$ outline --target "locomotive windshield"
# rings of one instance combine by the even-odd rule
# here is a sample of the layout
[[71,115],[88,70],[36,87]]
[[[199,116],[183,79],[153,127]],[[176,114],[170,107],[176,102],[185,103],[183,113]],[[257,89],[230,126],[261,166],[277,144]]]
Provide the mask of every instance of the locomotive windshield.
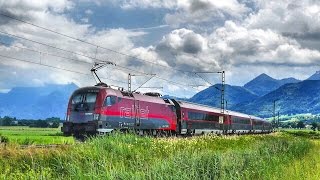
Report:
[[78,93],[73,95],[72,100],[71,98],[72,110],[75,111],[90,111],[94,110],[94,108],[97,96],[97,93],[91,92],[80,92]]
[[95,103],[97,95],[97,93],[79,93],[75,95],[74,95],[72,99],[72,104],[85,103]]

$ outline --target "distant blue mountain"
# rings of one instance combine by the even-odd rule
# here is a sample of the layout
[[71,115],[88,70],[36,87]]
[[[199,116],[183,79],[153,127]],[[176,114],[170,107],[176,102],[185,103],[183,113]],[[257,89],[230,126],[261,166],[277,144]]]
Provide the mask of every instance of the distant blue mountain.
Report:
[[[196,94],[191,98],[190,97],[189,101],[193,102],[207,105],[216,107],[220,107],[221,105],[221,84],[216,84]],[[239,86],[233,86],[225,84],[225,99],[227,102],[227,108],[235,105],[242,102],[251,101],[259,97],[256,95],[244,88]]]
[[[311,113],[316,114],[320,113],[320,70],[307,79],[313,79],[311,80],[299,81],[299,80],[292,78],[277,80],[265,74],[260,75],[249,82],[244,87],[236,86],[226,85],[225,98],[228,103],[227,109],[229,109],[245,113],[265,117],[269,117],[273,116],[273,101],[276,100],[276,111],[282,114],[289,114]],[[220,107],[221,94],[219,89],[222,87],[219,83],[204,90],[199,92],[190,99],[188,100],[190,101],[211,106]]]
[[243,103],[237,104],[239,105],[233,107],[233,111],[234,110],[259,116],[266,117],[271,117],[273,114],[273,101],[276,100],[276,112],[280,111],[280,114],[293,115],[291,114],[309,113],[316,114],[320,113],[320,80],[306,80],[301,82],[295,83],[286,84],[282,86],[276,90],[269,93],[250,102]]
[[78,88],[75,84],[71,83],[72,84],[62,85],[47,84],[42,87],[16,87],[7,93],[0,93],[0,116],[8,116],[15,117],[19,119],[44,119],[50,117],[57,117],[64,118],[66,111],[68,100],[73,91]]
[[285,84],[292,83],[296,83],[301,81],[298,80],[293,78],[289,78],[278,80],[271,77],[263,73],[255,78],[244,85],[245,86],[243,87],[252,92],[258,96],[262,96],[268,93],[277,89],[281,86]]
[[188,98],[184,98],[178,97],[168,95],[165,95],[161,96],[161,98],[166,99],[173,99],[185,101],[189,101],[189,99]]
[[307,80],[320,80],[320,71],[316,71],[316,73],[309,77]]

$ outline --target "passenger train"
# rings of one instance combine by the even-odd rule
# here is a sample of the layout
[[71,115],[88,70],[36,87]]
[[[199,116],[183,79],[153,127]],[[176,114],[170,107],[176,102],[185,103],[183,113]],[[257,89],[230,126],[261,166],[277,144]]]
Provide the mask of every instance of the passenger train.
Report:
[[258,117],[227,110],[222,114],[221,109],[173,99],[163,99],[156,93],[146,93],[144,94],[128,92],[111,88],[108,86],[92,86],[78,89],[71,96],[68,104],[66,120],[61,129],[64,135],[77,137],[85,135],[103,135],[118,130],[123,131],[132,130],[142,135],[145,134],[159,136],[177,135],[188,136],[211,133],[218,134],[234,134],[257,133],[268,133],[272,132],[272,128],[271,123]]

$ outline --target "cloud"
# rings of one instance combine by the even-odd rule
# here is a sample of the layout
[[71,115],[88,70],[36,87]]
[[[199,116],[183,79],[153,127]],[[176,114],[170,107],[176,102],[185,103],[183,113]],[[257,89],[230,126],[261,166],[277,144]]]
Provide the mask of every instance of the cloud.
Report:
[[243,4],[240,3],[236,0],[213,1],[205,0],[201,0],[197,1],[196,0],[192,1],[185,1],[188,3],[182,3],[176,8],[178,9],[176,12],[165,15],[165,21],[169,24],[175,27],[179,26],[181,24],[197,24],[205,22],[220,22],[223,20],[232,18],[241,19],[244,15],[248,13],[250,9]]
[[192,30],[184,29],[178,29],[173,31],[169,34],[163,37],[163,38],[160,43],[159,42],[158,48],[162,49],[166,49],[173,50],[177,53],[185,53],[196,54],[202,51],[205,47],[205,39],[199,34],[194,33]]
[[[142,0],[117,1],[111,0],[106,1],[94,0],[97,6],[119,6],[123,11],[164,10],[167,14],[163,17],[163,22],[168,24],[153,27],[129,29],[119,28],[114,29],[97,27],[89,23],[94,17],[95,7],[91,6],[81,11],[82,22],[76,22],[70,14],[76,3],[87,2],[87,0],[75,1],[60,0],[54,1],[45,0],[40,2],[23,0],[5,1],[0,1],[1,11],[25,20],[97,45],[93,46],[55,34],[6,18],[0,18],[0,30],[78,53],[74,54],[15,38],[0,39],[12,43],[8,46],[0,46],[0,54],[57,67],[88,73],[95,58],[101,60],[112,61],[118,66],[108,66],[98,72],[101,76],[123,81],[119,82],[106,79],[105,82],[125,87],[129,71],[125,67],[144,72],[157,74],[158,78],[153,78],[144,86],[164,86],[163,92],[178,94],[183,91],[188,96],[198,90],[185,86],[195,84],[207,84],[193,73],[181,71],[217,71],[223,69],[227,71],[227,83],[241,85],[257,75],[264,72],[278,78],[293,76],[300,79],[305,78],[310,70],[314,71],[319,67],[320,55],[320,41],[319,2],[310,0],[297,1],[237,0],[214,1],[204,0],[164,0],[160,1]],[[34,85],[48,82],[59,83],[74,82],[81,86],[94,84],[91,76],[72,73],[4,58],[0,58],[1,69],[8,72],[17,72],[13,75],[6,75],[1,71],[1,82],[13,82],[12,84],[0,83],[0,89],[8,89],[17,85]],[[159,36],[157,29],[166,28],[166,33],[159,41],[145,47],[135,42],[147,38],[145,30],[156,29],[155,31],[148,31],[149,36]],[[134,78],[135,86],[143,83],[150,77],[143,76]],[[220,82],[220,76],[206,75],[210,82],[215,83]],[[72,61],[50,55],[52,54],[74,59]],[[33,49],[35,51],[23,50],[14,46]],[[181,84],[170,83],[162,79],[174,81]],[[41,54],[37,51],[49,52],[49,54]]]
[[156,45],[155,50],[159,55],[163,59],[172,67],[177,67],[181,69],[189,70],[190,71],[194,69],[202,69],[209,66],[205,63],[208,63],[216,64],[212,58],[209,60],[205,58],[211,55],[208,52],[207,39],[201,35],[196,33],[191,30],[186,29],[182,28],[182,29],[173,30],[173,31],[162,38],[158,45]]
[[[0,66],[10,70],[18,72],[16,75],[11,77],[2,75],[4,82],[10,81],[11,83],[1,83],[0,89],[7,89],[16,86],[23,86],[38,85],[46,82],[63,84],[70,82],[74,82],[81,86],[86,85],[92,85],[92,78],[90,75],[90,69],[95,58],[103,60],[110,60],[120,64],[128,58],[124,56],[113,52],[109,50],[90,45],[61,36],[20,22],[8,19],[7,21],[1,21],[0,26],[1,31],[16,35],[66,50],[64,51],[17,38],[11,38],[12,41],[10,46],[0,46],[0,54],[10,57],[32,62],[74,71],[89,74],[89,76],[28,63],[8,58],[1,57]],[[59,1],[44,1],[31,3],[28,1],[0,1],[3,12],[10,12],[10,15],[16,17],[28,17],[28,21],[38,25],[76,38],[83,39],[89,42],[120,52],[126,52],[132,49],[134,46],[132,39],[140,37],[146,34],[142,31],[133,31],[122,29],[107,29],[97,30],[89,24],[78,24],[67,16],[64,12],[70,10],[73,6],[73,2],[57,0]],[[8,40],[1,38],[1,41],[9,42]],[[76,52],[77,54],[66,52],[67,51]],[[41,55],[38,51],[44,52]],[[21,77],[21,81],[16,78]],[[113,83],[118,82],[108,80]],[[34,49],[28,50],[22,48]],[[111,79],[117,79],[116,76]],[[66,58],[56,57],[61,56]]]
[[274,0],[268,1],[261,0],[257,1],[258,8],[259,6],[259,11],[250,15],[245,21],[244,23],[247,28],[254,29],[265,29],[263,30],[271,29],[276,32],[287,37],[295,39],[309,48],[312,48],[320,50],[319,43],[315,44],[311,42],[310,45],[308,41],[315,41],[319,42],[320,36],[320,2],[312,0],[304,0],[298,1],[286,0],[280,1]]
[[267,64],[293,66],[307,66],[316,64],[320,59],[320,52],[315,50],[304,48],[295,40],[281,35],[276,32],[269,29],[268,30],[258,29],[251,29],[238,25],[231,21],[227,21],[224,27],[218,28],[215,32],[210,35],[210,39],[209,41],[210,47],[218,47],[221,53],[230,57],[230,61],[233,65],[242,64],[250,64],[254,63],[259,64]]

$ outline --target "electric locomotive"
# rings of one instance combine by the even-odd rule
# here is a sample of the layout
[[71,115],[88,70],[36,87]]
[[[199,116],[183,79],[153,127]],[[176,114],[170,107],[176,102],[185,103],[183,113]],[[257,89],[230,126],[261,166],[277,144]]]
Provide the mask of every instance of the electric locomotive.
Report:
[[272,131],[271,123],[260,118],[232,111],[227,111],[222,113],[220,109],[188,102],[180,101],[173,99],[162,99],[158,93],[147,93],[143,94],[137,93],[127,92],[120,89],[114,89],[107,86],[93,86],[77,89],[71,96],[69,100],[66,119],[61,129],[64,134],[68,136],[72,135],[76,137],[87,135],[102,135],[107,134],[115,130],[125,131],[132,130],[139,134],[160,135],[191,135],[211,133],[220,134],[230,134],[235,133],[239,134],[246,133],[268,133]]

